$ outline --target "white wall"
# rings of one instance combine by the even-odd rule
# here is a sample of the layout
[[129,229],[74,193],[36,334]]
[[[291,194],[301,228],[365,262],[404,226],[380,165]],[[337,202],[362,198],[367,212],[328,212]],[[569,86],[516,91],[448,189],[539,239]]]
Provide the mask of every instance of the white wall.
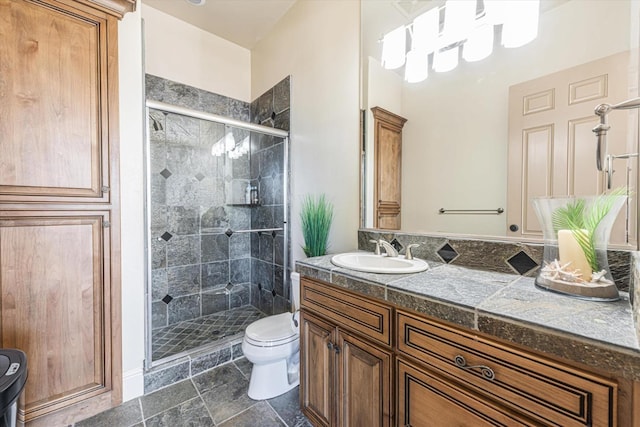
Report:
[[145,29],[145,65],[147,73],[243,101],[251,102],[251,52],[244,48],[146,5],[142,5],[142,13]]
[[329,239],[330,253],[356,249],[359,211],[359,59],[360,0],[299,0],[279,22],[276,28],[252,50],[252,98],[259,96],[286,76],[291,75],[291,227],[291,241],[294,260],[304,258],[301,246],[304,242],[301,234],[299,216],[301,199],[304,195],[325,193],[335,208],[335,217]]
[[144,285],[144,232],[143,205],[144,201],[143,188],[143,126],[144,122],[143,109],[144,96],[143,92],[141,22],[140,4],[135,13],[127,13],[119,25],[119,77],[120,147],[121,218],[122,258],[122,357],[123,379],[123,400],[128,400],[143,393],[144,327],[145,302]]

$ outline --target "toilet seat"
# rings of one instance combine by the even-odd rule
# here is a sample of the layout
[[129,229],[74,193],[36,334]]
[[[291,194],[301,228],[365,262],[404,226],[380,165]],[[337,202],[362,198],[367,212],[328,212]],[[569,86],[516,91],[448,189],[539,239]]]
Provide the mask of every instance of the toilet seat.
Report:
[[271,347],[283,345],[299,339],[298,330],[293,325],[291,313],[284,313],[264,318],[254,322],[247,327],[244,338],[250,344],[261,347]]

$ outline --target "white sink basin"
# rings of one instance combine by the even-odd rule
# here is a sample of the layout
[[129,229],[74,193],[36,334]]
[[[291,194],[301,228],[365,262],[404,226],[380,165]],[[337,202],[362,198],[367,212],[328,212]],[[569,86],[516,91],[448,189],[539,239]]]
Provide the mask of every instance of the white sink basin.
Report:
[[404,256],[393,257],[389,257],[385,255],[377,255],[365,252],[354,252],[339,254],[332,257],[331,262],[335,265],[341,267],[364,272],[392,274],[417,273],[428,269],[428,265],[424,260],[418,259],[407,260]]

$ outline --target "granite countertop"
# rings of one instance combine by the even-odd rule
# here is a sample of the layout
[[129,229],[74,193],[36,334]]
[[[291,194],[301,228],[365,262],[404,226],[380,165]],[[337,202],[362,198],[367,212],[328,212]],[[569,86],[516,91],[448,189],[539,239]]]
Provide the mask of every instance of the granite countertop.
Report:
[[640,347],[628,293],[621,292],[621,300],[614,302],[595,302],[565,296],[536,288],[532,277],[490,272],[431,262],[427,271],[414,274],[385,274],[365,273],[337,267],[330,262],[331,255],[296,261],[296,270],[303,275],[335,284],[344,288],[389,301],[397,306],[407,308],[549,354],[601,369],[629,379],[640,380]]

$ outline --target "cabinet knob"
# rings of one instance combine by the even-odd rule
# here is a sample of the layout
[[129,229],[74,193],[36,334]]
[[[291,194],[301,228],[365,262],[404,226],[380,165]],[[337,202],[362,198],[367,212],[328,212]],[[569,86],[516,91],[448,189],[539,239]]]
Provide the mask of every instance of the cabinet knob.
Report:
[[518,225],[514,224],[511,224],[509,227],[510,231],[515,232],[519,230],[519,229]]
[[336,354],[339,354],[341,350],[339,346],[338,345],[334,345],[334,349]]
[[333,350],[334,348],[333,343],[329,342],[327,343],[327,347],[329,350]]

